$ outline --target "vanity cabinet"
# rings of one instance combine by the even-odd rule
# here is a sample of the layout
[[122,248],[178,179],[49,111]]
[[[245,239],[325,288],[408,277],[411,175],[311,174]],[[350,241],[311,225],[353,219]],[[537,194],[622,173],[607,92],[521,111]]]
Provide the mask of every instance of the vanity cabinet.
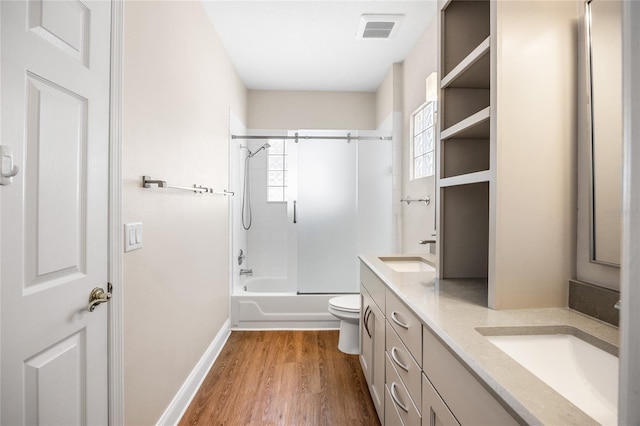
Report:
[[574,168],[576,105],[576,63],[575,25],[577,14],[575,3],[557,0],[545,1],[530,0],[513,2],[449,0],[439,2],[438,23],[439,127],[436,186],[438,195],[438,277],[455,279],[480,278],[480,285],[488,285],[488,307],[495,309],[566,306],[566,282],[571,276],[572,231],[575,211]]
[[415,426],[498,425],[514,425],[519,424],[492,395],[449,350],[420,319],[371,269],[361,262],[361,282],[362,314],[360,326],[361,343],[360,362],[382,425]]
[[360,352],[359,359],[380,421],[384,424],[384,417],[385,397],[384,393],[385,375],[385,319],[384,315],[385,297],[385,284],[365,265],[361,263],[361,307],[360,330]]

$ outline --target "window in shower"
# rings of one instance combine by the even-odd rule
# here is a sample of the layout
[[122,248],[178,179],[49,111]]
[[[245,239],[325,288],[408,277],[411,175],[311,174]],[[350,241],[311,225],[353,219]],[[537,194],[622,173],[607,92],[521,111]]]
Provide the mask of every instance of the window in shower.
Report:
[[414,179],[431,176],[435,173],[434,159],[435,137],[435,124],[436,102],[426,102],[417,109],[412,115],[412,174]]
[[267,184],[267,202],[286,202],[287,198],[288,174],[288,158],[285,140],[274,140],[270,142],[270,147],[268,151],[268,164],[267,171],[268,175]]

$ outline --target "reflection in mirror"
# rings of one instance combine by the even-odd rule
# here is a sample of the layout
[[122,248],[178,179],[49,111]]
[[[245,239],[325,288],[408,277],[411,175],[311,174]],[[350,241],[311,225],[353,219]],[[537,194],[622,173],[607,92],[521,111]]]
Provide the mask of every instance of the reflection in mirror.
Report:
[[590,124],[591,156],[591,262],[613,265],[620,265],[620,246],[621,224],[623,212],[621,208],[622,133],[622,68],[621,21],[622,0],[587,0],[586,5],[586,21],[588,50],[588,75],[589,79],[591,116]]

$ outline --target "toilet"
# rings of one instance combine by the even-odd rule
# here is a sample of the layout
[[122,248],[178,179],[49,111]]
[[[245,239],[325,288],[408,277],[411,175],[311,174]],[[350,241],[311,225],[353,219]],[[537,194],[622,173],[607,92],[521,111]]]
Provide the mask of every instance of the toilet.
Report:
[[340,319],[340,327],[338,349],[343,352],[349,354],[359,354],[359,329],[360,307],[360,294],[353,294],[351,295],[340,296],[329,299],[329,304],[328,311],[335,316]]

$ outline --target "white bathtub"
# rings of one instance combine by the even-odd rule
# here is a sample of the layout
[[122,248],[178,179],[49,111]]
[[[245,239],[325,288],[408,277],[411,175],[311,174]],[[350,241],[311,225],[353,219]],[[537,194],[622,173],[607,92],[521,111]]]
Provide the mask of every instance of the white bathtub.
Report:
[[232,329],[240,330],[247,329],[339,329],[339,320],[328,312],[328,301],[336,294],[325,294],[301,295],[291,290],[291,284],[287,282],[286,278],[264,277],[256,277],[245,280],[241,289],[235,289],[231,297],[231,323]]

